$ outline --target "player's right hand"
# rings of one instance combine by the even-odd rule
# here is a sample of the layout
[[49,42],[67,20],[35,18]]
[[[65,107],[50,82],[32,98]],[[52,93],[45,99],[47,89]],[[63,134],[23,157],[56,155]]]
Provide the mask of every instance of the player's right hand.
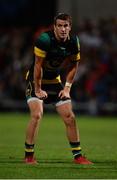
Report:
[[47,92],[41,89],[37,91],[36,90],[35,94],[39,99],[43,100],[47,98],[48,97]]

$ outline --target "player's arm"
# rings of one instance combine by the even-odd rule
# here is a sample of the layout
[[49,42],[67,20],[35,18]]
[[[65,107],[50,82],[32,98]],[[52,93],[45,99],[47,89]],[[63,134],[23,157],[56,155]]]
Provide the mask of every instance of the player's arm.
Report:
[[34,70],[34,76],[35,88],[35,92],[39,91],[41,88],[42,73],[42,70],[43,58],[39,57],[35,55],[35,59]]
[[47,97],[47,93],[41,89],[42,75],[42,66],[44,59],[41,57],[35,55],[35,59],[34,72],[34,77],[35,91],[36,96],[40,98],[41,99],[45,99]]
[[61,99],[65,97],[70,98],[70,92],[74,79],[75,76],[77,72],[78,68],[78,62],[71,64],[71,66],[70,66],[66,76],[66,80],[64,88],[61,92],[60,90],[59,97],[61,97]]
[[62,97],[66,97],[70,98],[70,92],[74,79],[75,76],[78,70],[78,66],[80,59],[80,45],[78,37],[77,36],[75,40],[74,43],[75,41],[74,49],[75,49],[77,53],[76,53],[70,57],[70,65],[68,69],[67,75],[66,76],[66,80],[64,88],[59,94],[59,97],[64,98]]
[[78,66],[79,62],[77,62],[72,64],[71,64],[67,73],[66,78],[65,88],[67,88],[71,89],[71,87],[74,81],[75,76],[78,70]]
[[40,98],[41,99],[43,99],[47,97],[47,93],[46,92],[42,90],[41,86],[42,80],[42,66],[44,61],[46,57],[47,50],[49,45],[49,38],[47,34],[46,33],[42,33],[37,39],[34,46],[35,61],[34,70],[34,76],[35,88],[35,92],[36,96]]

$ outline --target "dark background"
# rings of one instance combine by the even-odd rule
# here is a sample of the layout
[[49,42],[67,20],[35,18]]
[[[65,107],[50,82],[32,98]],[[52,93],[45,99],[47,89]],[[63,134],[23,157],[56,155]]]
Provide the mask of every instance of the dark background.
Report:
[[48,25],[52,23],[56,10],[56,0],[41,0],[43,1],[37,0],[0,0],[0,18],[1,26],[24,26],[29,25],[27,26],[34,25],[34,26],[41,25]]
[[78,35],[81,47],[81,62],[71,92],[74,109],[82,114],[101,115],[99,114],[117,115],[117,15],[115,9],[117,6],[117,1],[115,0],[75,0],[5,0],[0,0],[0,111],[27,111],[27,106],[25,96],[25,76],[27,71],[32,63],[33,57],[33,46],[35,39],[40,33],[49,29],[53,24],[54,16],[59,12],[63,12],[68,13],[72,16],[73,24],[72,30]]

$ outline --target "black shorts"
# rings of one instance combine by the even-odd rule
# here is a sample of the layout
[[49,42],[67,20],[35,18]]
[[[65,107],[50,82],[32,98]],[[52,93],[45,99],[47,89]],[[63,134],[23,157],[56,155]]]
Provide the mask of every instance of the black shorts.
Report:
[[[64,103],[66,101],[71,101],[70,98],[66,98],[60,99],[60,97],[58,97],[59,92],[63,89],[63,87],[61,83],[57,83],[53,84],[42,84],[42,90],[46,91],[48,95],[48,96],[44,101],[43,99],[44,103],[49,104],[56,104],[58,103],[59,105],[59,101],[62,105],[62,101]],[[28,102],[31,98],[36,98],[40,99],[35,95],[34,87],[34,83],[31,81],[27,81],[26,88],[26,98]]]

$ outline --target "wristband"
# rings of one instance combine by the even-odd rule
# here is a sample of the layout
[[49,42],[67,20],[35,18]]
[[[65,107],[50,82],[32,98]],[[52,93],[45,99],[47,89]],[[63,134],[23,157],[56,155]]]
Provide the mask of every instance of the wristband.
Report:
[[65,86],[71,88],[72,84],[72,83],[67,82],[66,81]]

